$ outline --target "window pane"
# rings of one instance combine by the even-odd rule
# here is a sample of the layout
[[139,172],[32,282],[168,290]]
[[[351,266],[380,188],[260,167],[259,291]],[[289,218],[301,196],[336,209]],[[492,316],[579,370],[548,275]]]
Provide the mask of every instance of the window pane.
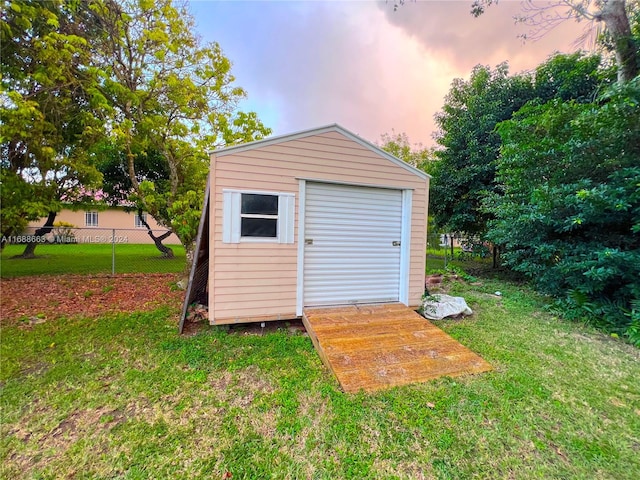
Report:
[[253,218],[241,218],[241,237],[266,237],[277,238],[277,219]]
[[278,215],[278,196],[274,195],[248,194],[242,194],[241,211],[242,214]]
[[88,226],[98,226],[98,212],[85,212],[85,225]]

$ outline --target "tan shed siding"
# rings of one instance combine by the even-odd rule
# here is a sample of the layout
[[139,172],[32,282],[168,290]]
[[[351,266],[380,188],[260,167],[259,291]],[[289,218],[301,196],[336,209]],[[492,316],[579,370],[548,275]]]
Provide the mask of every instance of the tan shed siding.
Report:
[[[295,315],[296,305],[299,206],[300,202],[299,179],[310,179],[368,185],[413,189],[409,299],[412,306],[418,306],[424,290],[424,278],[426,231],[426,200],[424,180],[337,132],[331,132],[238,152],[224,152],[219,156],[212,155],[213,200],[211,204],[212,224],[211,230],[210,295],[210,313],[214,322],[246,321],[251,318],[287,318]],[[223,189],[252,190],[295,194],[295,244],[259,243],[245,243],[227,244],[222,242]]]
[[300,158],[307,160],[304,170],[306,175],[313,173],[331,174],[337,177],[347,176],[355,178],[390,178],[394,181],[402,182],[409,173],[385,160],[386,165],[378,165],[377,170],[360,171],[351,167],[355,165],[369,165],[374,157],[370,156],[339,155],[328,153],[321,157],[317,156],[305,157],[301,155],[312,153],[322,156],[322,152],[284,149],[283,145],[265,147],[266,150],[241,152],[235,157],[239,163],[249,163],[259,161],[265,168],[272,168],[286,176],[291,170],[301,172]]

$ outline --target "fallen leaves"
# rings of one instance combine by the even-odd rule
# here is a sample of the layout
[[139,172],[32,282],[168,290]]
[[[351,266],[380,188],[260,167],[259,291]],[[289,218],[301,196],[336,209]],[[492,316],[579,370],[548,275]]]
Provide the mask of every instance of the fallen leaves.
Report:
[[195,323],[202,322],[208,320],[208,307],[204,305],[199,304],[195,304],[190,306],[187,312],[186,319],[189,322]]
[[172,287],[177,277],[173,274],[125,274],[113,276],[101,275],[91,276],[81,275],[39,276],[20,277],[0,280],[0,311],[3,325],[22,323],[31,324],[54,320],[57,318],[74,316],[95,317],[106,314],[150,310],[165,305],[180,307],[185,292]]

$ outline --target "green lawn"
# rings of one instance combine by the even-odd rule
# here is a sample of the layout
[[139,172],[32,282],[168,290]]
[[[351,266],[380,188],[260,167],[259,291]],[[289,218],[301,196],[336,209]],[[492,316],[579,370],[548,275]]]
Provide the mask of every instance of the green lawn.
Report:
[[450,290],[465,297],[476,314],[464,320],[439,321],[441,327],[490,362],[496,371],[480,375],[443,379],[373,394],[343,395],[333,377],[323,366],[307,336],[280,331],[260,336],[229,334],[222,328],[209,327],[192,338],[176,334],[176,309],[90,319],[61,320],[27,327],[6,326],[2,329],[1,356],[2,416],[0,454],[0,478],[124,478],[131,479],[192,478],[223,479],[228,471],[234,479],[451,478],[557,478],[640,479],[640,351],[625,343],[543,313],[543,300],[520,285],[483,279],[471,284],[456,282]]
[[[0,260],[0,277],[5,278],[20,276],[48,274],[85,274],[112,273],[112,244],[44,244],[36,246],[36,258],[28,259],[12,258],[21,254],[24,249],[24,245],[9,245],[4,248]],[[184,270],[186,261],[184,248],[180,245],[169,245],[173,250],[175,255],[174,259],[164,259],[154,245],[140,244],[115,244],[115,273],[178,273]]]

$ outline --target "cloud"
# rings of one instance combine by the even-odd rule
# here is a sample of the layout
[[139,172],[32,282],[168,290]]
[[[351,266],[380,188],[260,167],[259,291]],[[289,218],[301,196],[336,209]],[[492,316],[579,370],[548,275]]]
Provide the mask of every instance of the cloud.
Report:
[[[515,16],[523,13],[523,1],[502,1],[486,9],[485,13],[476,19],[470,13],[472,1],[427,1],[407,2],[395,11],[384,2],[378,2],[377,6],[385,15],[390,24],[398,26],[412,38],[421,43],[428,52],[448,63],[457,71],[468,72],[479,63],[492,66],[509,59],[514,71],[532,68],[555,51],[575,51],[574,41],[582,34],[585,25],[570,21],[564,22],[537,41],[523,41],[520,36],[530,33],[530,28],[514,20]],[[536,1],[536,5],[542,7],[549,5],[553,2]]]
[[234,63],[233,70],[239,84],[248,90],[250,99],[243,107],[255,109],[276,135],[336,122],[372,141],[378,141],[381,134],[392,131],[406,132],[412,141],[432,144],[431,135],[435,128],[433,116],[441,107],[452,80],[457,77],[468,77],[473,66],[479,63],[492,66],[509,59],[512,72],[533,68],[555,50],[571,50],[571,41],[578,34],[557,31],[537,43],[522,44],[517,37],[519,31],[512,18],[519,7],[519,3],[501,2],[477,19],[470,16],[470,0],[462,2],[408,2],[394,13],[392,2],[192,2],[199,32],[205,39],[218,41]]

